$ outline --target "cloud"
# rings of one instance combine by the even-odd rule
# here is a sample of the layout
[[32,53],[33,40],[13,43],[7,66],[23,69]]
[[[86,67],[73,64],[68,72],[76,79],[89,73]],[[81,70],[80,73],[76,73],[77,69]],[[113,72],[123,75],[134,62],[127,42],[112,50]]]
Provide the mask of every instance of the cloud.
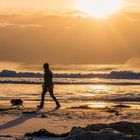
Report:
[[0,22],[0,27],[10,27],[15,26],[15,24],[2,22],[1,24]]
[[4,70],[2,69],[4,68],[10,70],[16,70],[20,69],[20,68],[22,64],[20,63],[11,62],[7,61],[8,62],[2,61],[0,61],[0,71]]
[[15,27],[24,28],[39,28],[44,26],[37,24],[18,24],[16,25],[15,26]]
[[[84,18],[73,13],[68,12],[61,14],[56,12],[57,14],[51,14],[36,12],[37,13],[23,14],[18,13],[12,14],[0,14],[0,26],[1,30],[0,35],[0,60],[3,61],[26,62],[29,63],[38,63],[47,61],[53,63],[117,63],[123,63],[130,58],[138,56],[140,58],[140,45],[139,47],[140,42],[139,38],[140,34],[140,27],[139,29],[140,21],[140,14],[127,12],[119,13],[107,19],[109,20],[97,20],[93,18]],[[138,22],[132,22],[127,18],[136,19]]]
[[4,28],[8,27],[15,28],[39,28],[44,26],[37,24],[19,24],[9,23],[1,22],[0,24],[0,28]]
[[127,65],[140,67],[140,57],[136,57],[129,59],[126,63]]

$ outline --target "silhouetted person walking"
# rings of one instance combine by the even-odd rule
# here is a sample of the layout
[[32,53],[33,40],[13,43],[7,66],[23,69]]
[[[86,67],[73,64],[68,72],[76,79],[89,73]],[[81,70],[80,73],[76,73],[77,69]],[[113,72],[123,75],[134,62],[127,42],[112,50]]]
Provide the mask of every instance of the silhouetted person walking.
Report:
[[43,67],[44,67],[44,82],[42,88],[43,86],[43,90],[41,96],[41,102],[39,106],[36,107],[43,108],[44,105],[45,95],[47,92],[48,91],[50,95],[55,102],[56,104],[56,108],[54,109],[59,109],[61,107],[58,101],[54,95],[53,90],[54,86],[53,79],[53,74],[50,70],[49,68],[49,64],[47,63],[45,63]]

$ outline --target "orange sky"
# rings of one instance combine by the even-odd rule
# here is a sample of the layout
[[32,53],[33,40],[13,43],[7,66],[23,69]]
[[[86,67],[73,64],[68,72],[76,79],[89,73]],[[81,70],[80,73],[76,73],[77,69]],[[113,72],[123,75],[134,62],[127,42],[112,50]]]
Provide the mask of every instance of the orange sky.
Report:
[[[140,38],[140,27],[139,29],[140,21],[140,13],[130,11],[132,10],[137,11],[139,4],[139,0],[127,0],[127,9],[129,6],[129,11],[123,10],[111,16],[106,20],[99,20],[93,17],[86,17],[75,16],[75,11],[70,11],[66,14],[50,14],[45,14],[41,12],[31,13],[21,13],[23,14],[12,13],[10,9],[11,14],[5,14],[3,11],[0,15],[0,61],[34,63],[42,63],[46,62],[55,63],[93,63],[99,63],[103,64],[109,63],[113,64],[124,63],[131,59],[140,57]],[[0,4],[1,10],[6,10],[13,8],[13,10],[22,8],[26,9],[30,8],[36,9],[44,7],[45,8],[54,8],[58,10],[60,8],[64,8],[69,9],[73,5],[71,0],[0,0]]]
[[74,4],[74,0],[0,0],[0,2],[1,8],[6,9],[11,8],[22,9],[20,8],[29,9],[40,9],[42,10],[47,8],[52,9],[60,9],[60,8],[62,9],[73,8]]
[[[4,9],[4,10],[7,9],[22,9],[20,8],[27,9],[42,9],[40,10],[48,8],[51,9],[73,9],[76,1],[78,0],[0,0],[0,6],[1,10]],[[131,10],[129,9],[138,10],[140,9],[140,1],[138,0],[123,0],[125,3],[125,8]]]

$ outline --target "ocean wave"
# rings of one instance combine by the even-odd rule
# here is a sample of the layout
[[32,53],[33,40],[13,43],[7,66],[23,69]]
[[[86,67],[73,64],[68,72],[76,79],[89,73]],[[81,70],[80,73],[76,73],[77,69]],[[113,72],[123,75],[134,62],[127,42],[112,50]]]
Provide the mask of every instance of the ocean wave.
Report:
[[[108,82],[110,81],[102,81],[104,82],[98,81],[88,81],[90,82],[85,81],[81,82],[80,80],[80,82],[76,81],[75,82],[67,81],[55,81],[54,83],[58,85],[115,85],[113,86],[117,85],[115,86],[120,85],[120,86],[123,85],[125,86],[130,85],[140,85],[140,82],[133,82],[129,81],[131,82],[127,81],[129,82],[123,81],[125,82],[113,81]],[[26,80],[18,80],[14,79],[16,80],[0,80],[0,84],[42,84],[43,82],[39,80],[39,81],[35,79],[33,80],[28,80],[30,81]]]
[[110,99],[110,101],[124,102],[140,102],[140,97],[132,97],[134,98],[130,97],[121,97],[123,98]]
[[[97,78],[112,79],[140,79],[140,72],[126,71],[113,71],[109,73],[64,73],[54,74],[54,78]],[[4,70],[0,72],[0,77],[9,77],[24,78],[43,78],[43,74],[39,73],[27,72],[19,72],[8,70]]]

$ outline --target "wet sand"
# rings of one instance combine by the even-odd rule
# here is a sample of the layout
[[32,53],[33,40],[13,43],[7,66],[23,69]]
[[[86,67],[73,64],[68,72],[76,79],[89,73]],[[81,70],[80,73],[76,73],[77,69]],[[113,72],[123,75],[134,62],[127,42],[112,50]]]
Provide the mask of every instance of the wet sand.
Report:
[[[73,108],[69,108],[63,107],[58,110],[54,110],[53,108],[46,105],[46,107],[45,108],[41,110],[36,112],[36,109],[33,107],[26,107],[18,109],[18,108],[1,107],[0,112],[0,134],[1,136],[5,136],[9,135],[13,137],[19,137],[24,136],[24,133],[37,131],[41,129],[45,129],[50,132],[57,134],[60,134],[70,132],[73,126],[79,126],[84,127],[88,125],[93,124],[102,123],[100,124],[109,123],[122,121],[135,122],[140,122],[140,109],[138,108],[127,107],[121,108],[87,108],[83,106]],[[117,111],[118,113],[115,112]]]

